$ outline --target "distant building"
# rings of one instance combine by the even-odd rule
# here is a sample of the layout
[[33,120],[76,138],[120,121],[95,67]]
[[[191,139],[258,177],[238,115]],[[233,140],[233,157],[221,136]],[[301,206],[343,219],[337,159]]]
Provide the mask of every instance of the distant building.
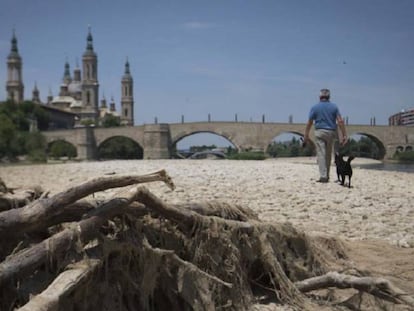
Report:
[[410,108],[409,110],[404,110],[389,117],[389,125],[392,126],[414,126],[414,108]]
[[[87,42],[86,49],[82,56],[82,72],[77,63],[72,78],[69,64],[66,60],[64,67],[64,73],[58,96],[53,97],[51,93],[48,95],[46,104],[41,102],[39,91],[36,82],[33,90],[31,100],[36,103],[52,109],[45,109],[50,112],[54,111],[51,117],[59,115],[62,116],[67,112],[66,121],[62,123],[61,117],[54,121],[52,128],[60,127],[64,123],[64,128],[73,123],[73,126],[78,126],[86,123],[99,125],[102,118],[109,114],[119,118],[122,125],[134,126],[134,120],[133,79],[130,73],[130,67],[128,59],[125,64],[125,70],[121,80],[121,115],[116,111],[114,99],[112,97],[109,110],[107,106],[105,97],[100,101],[101,105],[99,105],[98,59],[93,47],[93,40],[90,28],[87,37]],[[8,56],[7,61],[8,74],[6,83],[7,99],[19,103],[24,101],[24,88],[22,74],[22,59],[19,54],[15,32],[13,32],[11,43],[11,50]],[[73,122],[68,121],[72,116]],[[62,114],[57,112],[62,110]]]
[[13,30],[13,34],[11,42],[11,50],[8,56],[7,60],[7,64],[8,72],[6,86],[7,95],[7,99],[12,100],[18,102],[22,102],[24,98],[24,88],[22,74],[22,60],[18,52],[17,39]]

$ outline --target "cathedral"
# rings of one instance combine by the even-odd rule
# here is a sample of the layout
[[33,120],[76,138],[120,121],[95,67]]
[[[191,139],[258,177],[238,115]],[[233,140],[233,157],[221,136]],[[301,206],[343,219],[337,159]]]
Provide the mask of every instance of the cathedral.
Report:
[[[90,28],[87,37],[87,41],[86,48],[82,56],[82,71],[77,63],[72,76],[70,70],[70,66],[67,60],[64,66],[64,72],[58,96],[54,96],[50,93],[45,104],[41,102],[39,92],[36,83],[34,87],[31,100],[36,103],[40,104],[52,109],[62,111],[73,114],[75,119],[74,126],[79,126],[87,124],[92,124],[99,125],[100,121],[107,115],[111,115],[120,118],[121,124],[128,126],[134,126],[134,120],[133,79],[131,75],[129,61],[126,61],[125,66],[124,73],[121,80],[121,114],[116,111],[114,99],[112,98],[108,107],[106,99],[104,96],[99,103],[98,57],[93,47],[93,39]],[[24,101],[24,86],[22,76],[22,59],[18,52],[17,39],[14,31],[11,41],[11,50],[7,59],[7,65],[8,73],[6,85],[7,99],[18,103]]]

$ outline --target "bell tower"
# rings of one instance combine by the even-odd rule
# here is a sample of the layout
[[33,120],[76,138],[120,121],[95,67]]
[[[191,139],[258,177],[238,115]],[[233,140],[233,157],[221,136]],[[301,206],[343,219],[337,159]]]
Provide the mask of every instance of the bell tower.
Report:
[[17,39],[15,35],[15,31],[13,29],[13,35],[11,41],[11,50],[8,56],[7,60],[8,74],[8,78],[6,84],[7,98],[17,103],[23,102],[24,98],[24,88],[22,76],[22,60],[18,52]]
[[125,65],[125,71],[121,81],[121,89],[122,87],[121,96],[121,121],[123,125],[134,126],[134,111],[133,88],[133,79],[130,73],[130,66],[127,58]]
[[40,93],[37,87],[37,83],[35,83],[32,93],[32,101],[38,104],[42,103],[41,102],[40,97]]
[[87,39],[87,46],[82,58],[82,98],[83,110],[82,114],[84,118],[88,118],[97,121],[98,118],[99,104],[98,96],[99,88],[97,66],[97,56],[93,48],[93,40],[90,27],[89,28]]

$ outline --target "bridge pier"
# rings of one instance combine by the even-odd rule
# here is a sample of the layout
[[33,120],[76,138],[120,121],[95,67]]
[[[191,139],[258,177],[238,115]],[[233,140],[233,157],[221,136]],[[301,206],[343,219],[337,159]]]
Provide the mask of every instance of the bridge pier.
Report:
[[144,156],[143,154],[144,159],[169,159],[171,156],[171,136],[169,124],[145,124],[144,127]]
[[97,155],[96,142],[94,132],[94,128],[90,127],[84,127],[82,128],[77,128],[75,132],[76,138],[74,139],[78,142],[77,147],[77,159],[82,160],[95,160]]

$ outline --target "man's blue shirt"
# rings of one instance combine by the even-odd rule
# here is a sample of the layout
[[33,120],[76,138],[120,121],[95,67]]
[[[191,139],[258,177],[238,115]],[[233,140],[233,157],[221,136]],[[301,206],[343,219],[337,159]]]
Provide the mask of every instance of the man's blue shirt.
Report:
[[314,121],[315,125],[315,129],[321,129],[336,130],[337,126],[336,122],[337,118],[340,114],[339,110],[336,104],[328,101],[321,101],[312,107],[309,114],[309,119]]

